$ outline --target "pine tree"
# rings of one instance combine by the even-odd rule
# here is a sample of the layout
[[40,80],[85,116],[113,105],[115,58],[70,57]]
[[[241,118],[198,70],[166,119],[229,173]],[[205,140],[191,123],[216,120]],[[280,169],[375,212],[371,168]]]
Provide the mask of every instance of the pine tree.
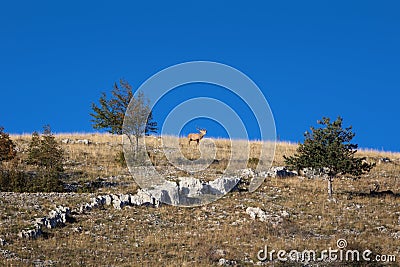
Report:
[[350,143],[355,135],[352,131],[352,126],[342,129],[342,123],[343,119],[339,117],[332,123],[329,118],[324,117],[317,123],[323,127],[317,128],[311,127],[311,132],[304,133],[305,139],[303,144],[299,144],[295,155],[290,157],[284,156],[285,162],[289,168],[300,170],[306,168],[311,168],[320,174],[326,174],[328,177],[328,192],[329,198],[332,198],[332,183],[334,178],[340,174],[348,174],[356,176],[369,172],[374,166],[374,164],[365,163],[365,157],[354,157],[359,145]]
[[31,181],[32,188],[29,190],[34,192],[39,191],[51,192],[58,191],[56,192],[64,191],[60,177],[63,171],[64,152],[55,139],[54,135],[51,133],[51,129],[48,125],[43,127],[45,128],[41,137],[36,131],[32,135],[32,139],[29,146],[27,163],[37,167],[38,171],[35,181]]
[[58,144],[54,136],[51,132],[51,126],[45,125],[43,133],[41,137],[36,131],[32,135],[32,139],[29,146],[28,151],[28,163],[32,165],[36,165],[43,168],[48,169],[52,169],[56,171],[63,172],[63,162],[64,158],[63,155],[64,153],[62,149]]

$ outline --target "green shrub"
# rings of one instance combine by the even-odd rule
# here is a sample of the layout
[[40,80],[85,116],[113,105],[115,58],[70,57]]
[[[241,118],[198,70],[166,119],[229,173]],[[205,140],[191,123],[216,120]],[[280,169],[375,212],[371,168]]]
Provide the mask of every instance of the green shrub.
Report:
[[1,163],[1,162],[6,161],[12,160],[15,156],[16,154],[15,149],[14,151],[15,146],[13,142],[9,137],[9,134],[5,133],[3,127],[0,127],[0,165]]
[[64,152],[55,139],[54,135],[51,132],[50,126],[45,126],[43,133],[41,137],[36,131],[32,135],[32,139],[29,146],[28,153],[28,164],[35,165],[44,169],[51,169],[51,172],[55,171],[62,172],[63,170]]
[[45,126],[43,133],[41,136],[35,131],[32,135],[32,139],[29,146],[27,163],[36,166],[37,174],[30,180],[31,187],[30,191],[39,191],[50,192],[55,191],[59,192],[64,190],[60,178],[63,171],[64,152],[56,141],[54,136],[51,132],[50,126]]

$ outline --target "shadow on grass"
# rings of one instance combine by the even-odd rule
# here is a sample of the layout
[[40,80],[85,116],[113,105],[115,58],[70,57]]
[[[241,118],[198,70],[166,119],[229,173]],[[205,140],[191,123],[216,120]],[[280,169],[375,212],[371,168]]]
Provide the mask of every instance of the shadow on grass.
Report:
[[349,196],[347,197],[361,197],[374,198],[387,197],[400,198],[400,193],[395,193],[391,190],[387,190],[383,191],[371,191],[367,193],[368,192],[354,192],[346,191],[343,193]]

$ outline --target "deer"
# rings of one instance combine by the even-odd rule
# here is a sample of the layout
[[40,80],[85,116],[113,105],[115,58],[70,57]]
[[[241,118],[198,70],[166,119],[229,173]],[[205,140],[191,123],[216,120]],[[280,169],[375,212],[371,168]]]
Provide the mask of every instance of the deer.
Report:
[[202,129],[196,128],[199,132],[200,133],[192,133],[188,134],[188,138],[189,140],[188,144],[190,145],[191,140],[192,141],[196,141],[198,146],[200,140],[202,139],[207,132],[207,130],[206,129]]

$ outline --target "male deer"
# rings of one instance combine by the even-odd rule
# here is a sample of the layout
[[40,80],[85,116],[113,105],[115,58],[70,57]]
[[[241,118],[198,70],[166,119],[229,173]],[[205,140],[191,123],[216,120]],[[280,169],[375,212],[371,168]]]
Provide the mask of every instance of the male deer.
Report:
[[189,143],[188,142],[189,146],[191,141],[196,141],[198,146],[199,142],[207,132],[207,130],[205,129],[198,129],[197,127],[197,130],[201,133],[191,133],[188,135]]

